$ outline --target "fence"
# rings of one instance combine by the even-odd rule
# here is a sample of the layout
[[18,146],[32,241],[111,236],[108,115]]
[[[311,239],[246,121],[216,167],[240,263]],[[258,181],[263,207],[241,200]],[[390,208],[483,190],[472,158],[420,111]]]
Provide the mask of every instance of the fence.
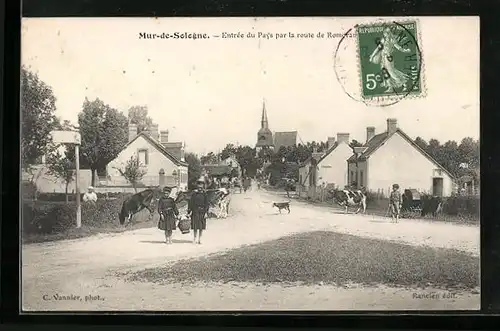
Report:
[[[469,195],[456,195],[443,198],[442,213],[445,215],[458,217],[462,219],[471,219],[477,222],[480,216],[480,198],[479,194],[473,194]],[[310,187],[306,187],[302,185],[297,185],[297,196],[304,199],[315,202],[333,204],[333,197],[330,190],[333,188],[326,186]],[[388,197],[391,190],[390,188],[386,189],[380,189],[376,191],[370,191],[366,192],[367,204],[367,209],[373,212],[385,214],[389,205],[389,201]],[[420,192],[423,196],[428,195],[429,192]]]
[[[136,187],[154,187],[159,185],[174,186],[181,186],[188,183],[180,183],[178,177],[170,176],[164,176],[162,181],[159,175],[154,176],[144,176],[136,185]],[[122,176],[99,176],[99,183],[98,187],[132,187],[131,183]]]

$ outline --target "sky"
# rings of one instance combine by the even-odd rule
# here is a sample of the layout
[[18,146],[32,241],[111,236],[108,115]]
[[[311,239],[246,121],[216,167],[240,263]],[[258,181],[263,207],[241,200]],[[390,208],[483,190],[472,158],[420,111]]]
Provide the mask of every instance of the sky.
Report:
[[[126,114],[131,105],[148,106],[149,114],[162,130],[170,130],[169,141],[184,141],[188,151],[200,154],[220,150],[228,143],[255,146],[260,125],[263,99],[265,100],[270,129],[274,131],[297,131],[301,141],[324,141],[340,132],[348,132],[353,140],[365,141],[367,126],[374,126],[378,134],[386,129],[386,118],[397,118],[399,127],[412,137],[435,138],[442,142],[479,136],[479,17],[418,17],[420,33],[419,40],[424,65],[422,74],[425,80],[426,92],[424,97],[403,100],[389,107],[373,107],[352,99],[345,92],[335,75],[334,54],[342,34],[358,23],[372,22],[373,18],[354,17],[346,18],[321,18],[22,18],[21,63],[38,74],[43,81],[52,87],[56,98],[57,116],[75,123],[85,98],[101,100]],[[140,33],[174,33],[206,33],[210,39],[140,39]],[[276,38],[276,33],[289,34],[328,32],[340,35],[334,38]],[[273,38],[221,38],[222,33],[273,33]],[[354,69],[357,60],[354,52],[345,54],[343,60]],[[359,84],[355,70],[351,70],[349,86]]]

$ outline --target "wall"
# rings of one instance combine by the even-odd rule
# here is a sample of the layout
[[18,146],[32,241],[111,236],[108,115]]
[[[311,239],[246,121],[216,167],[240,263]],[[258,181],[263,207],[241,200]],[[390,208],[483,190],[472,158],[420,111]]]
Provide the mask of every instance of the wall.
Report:
[[[124,177],[120,175],[119,171],[115,167],[123,169],[126,163],[132,156],[136,156],[139,149],[148,149],[148,164],[143,168],[147,170],[143,181],[145,185],[152,186],[159,185],[159,173],[160,169],[164,170],[167,181],[167,185],[174,185],[172,174],[174,170],[178,171],[183,168],[186,168],[183,170],[187,174],[187,167],[181,166],[177,166],[160,151],[155,147],[150,144],[147,140],[142,137],[139,137],[118,155],[117,158],[109,163],[106,168],[107,172],[107,178],[106,185],[117,186],[130,185]],[[186,177],[185,181],[187,185],[187,175]]]
[[[39,192],[44,193],[65,193],[65,183],[60,179],[52,175],[48,174],[48,170],[46,166],[43,165],[33,166],[36,180],[35,182]],[[91,186],[91,169],[80,169],[79,186],[80,192],[86,192],[88,187]],[[75,191],[75,183],[73,180],[68,186],[68,192],[71,193]],[[26,173],[22,173],[22,180],[26,181],[30,180],[32,176]]]
[[347,176],[348,176],[347,184],[345,185],[349,185],[354,181],[356,181],[358,185],[358,188],[364,187],[368,187],[369,171],[368,162],[370,161],[358,161],[357,166],[356,163],[349,163]]
[[310,165],[310,162],[305,165],[299,168],[299,184],[305,186],[303,187],[308,187],[309,185],[309,172],[311,164]]
[[[370,156],[369,161],[368,185],[367,188],[372,191],[383,189],[385,193],[394,183],[398,183],[401,189],[413,188],[426,193],[432,193],[432,178],[437,174],[439,167],[432,162],[398,133],[395,133],[388,141]],[[449,196],[453,191],[453,182],[449,175],[445,172],[441,170],[441,175],[443,179],[443,196]]]
[[352,156],[353,153],[351,147],[344,143],[340,143],[334,150],[319,163],[318,186],[323,182],[327,184],[335,184],[335,187],[343,188],[347,183],[347,159]]

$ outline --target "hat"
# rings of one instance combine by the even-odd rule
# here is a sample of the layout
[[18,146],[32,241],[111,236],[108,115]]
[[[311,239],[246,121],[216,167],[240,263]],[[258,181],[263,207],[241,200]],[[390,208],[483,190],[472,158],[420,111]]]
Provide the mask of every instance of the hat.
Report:
[[89,190],[94,190],[94,187],[93,186],[89,186],[88,189]]
[[398,189],[399,189],[399,185],[397,184],[393,184],[393,186],[391,187]]
[[162,191],[165,192],[171,192],[172,189],[169,187],[165,186]]

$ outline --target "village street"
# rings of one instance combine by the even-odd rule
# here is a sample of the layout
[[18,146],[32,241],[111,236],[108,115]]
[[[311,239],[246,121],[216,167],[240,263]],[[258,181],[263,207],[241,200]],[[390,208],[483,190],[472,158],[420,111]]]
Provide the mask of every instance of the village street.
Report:
[[[128,310],[203,310],[207,309],[220,310],[257,309],[261,310],[300,309],[328,310],[361,309],[385,310],[410,309],[479,309],[479,290],[461,292],[452,299],[415,299],[415,293],[440,293],[444,291],[430,288],[419,290],[375,285],[371,286],[354,284],[341,287],[323,284],[311,285],[285,285],[277,283],[262,285],[241,282],[201,283],[185,286],[179,283],[162,284],[140,281],[128,281],[123,273],[137,272],[147,268],[159,267],[186,258],[200,257],[247,245],[257,244],[297,233],[313,231],[330,231],[367,238],[381,239],[413,246],[423,246],[454,249],[473,256],[479,257],[479,227],[414,220],[403,220],[398,224],[393,224],[381,217],[366,215],[343,215],[340,211],[329,208],[313,206],[292,199],[290,214],[279,214],[276,208],[272,209],[272,202],[285,201],[282,195],[254,189],[244,194],[233,194],[227,219],[209,219],[202,245],[193,245],[191,235],[183,235],[178,231],[174,233],[174,245],[165,245],[163,233],[155,228],[142,229],[113,235],[101,235],[88,238],[39,244],[24,245],[22,249],[22,310]],[[58,301],[53,298],[55,294],[67,296],[74,295],[73,300]]]

